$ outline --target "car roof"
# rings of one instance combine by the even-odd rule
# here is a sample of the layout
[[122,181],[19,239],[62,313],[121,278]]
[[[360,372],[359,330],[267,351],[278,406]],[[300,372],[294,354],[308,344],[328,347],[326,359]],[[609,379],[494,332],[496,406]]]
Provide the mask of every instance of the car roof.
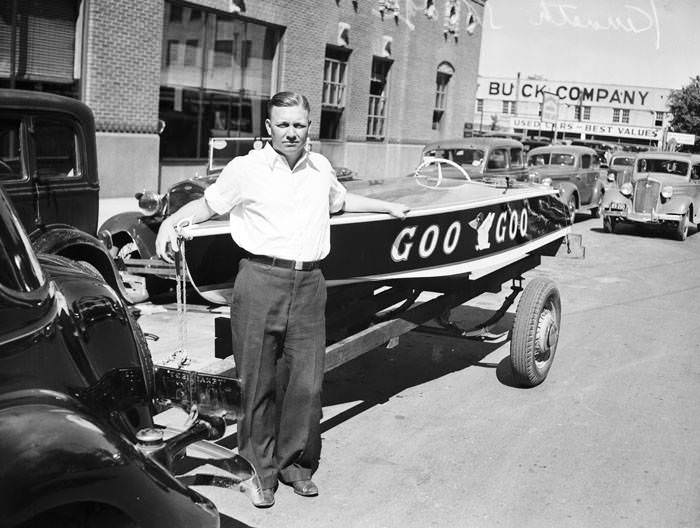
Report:
[[93,123],[94,120],[92,111],[89,107],[77,99],[44,92],[26,90],[6,89],[0,89],[0,108],[6,109],[25,110],[35,110],[56,112],[57,111],[72,114],[83,123]]
[[686,160],[692,163],[696,163],[700,162],[700,154],[695,154],[683,152],[669,151],[648,151],[646,152],[639,153],[635,155],[640,158],[655,159],[674,159],[686,161]]
[[500,147],[521,148],[524,146],[520,142],[512,139],[492,137],[470,137],[466,138],[445,140],[433,142],[426,145],[422,150],[425,151],[435,149],[475,148],[483,149],[489,147],[493,148]]
[[557,144],[555,145],[548,145],[534,148],[528,151],[528,156],[537,154],[557,152],[567,154],[586,154],[597,155],[596,151],[590,147],[569,145]]

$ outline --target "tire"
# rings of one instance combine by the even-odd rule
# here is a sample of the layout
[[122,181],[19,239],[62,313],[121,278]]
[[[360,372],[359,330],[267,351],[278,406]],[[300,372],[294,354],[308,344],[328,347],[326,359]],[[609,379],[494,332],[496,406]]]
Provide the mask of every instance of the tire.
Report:
[[603,231],[606,233],[615,233],[616,221],[615,219],[609,216],[607,216],[603,218]]
[[510,360],[514,378],[519,385],[526,387],[534,387],[543,382],[547,376],[553,361],[558,340],[561,317],[561,301],[558,289],[553,281],[538,277],[529,282],[525,288],[517,307],[513,326],[510,349]]
[[686,241],[689,229],[689,223],[688,214],[686,211],[682,216],[676,226],[675,233],[675,237],[677,240]]
[[573,193],[568,199],[567,202],[567,207],[569,211],[570,215],[570,222],[572,226],[575,222],[576,216],[577,202],[576,197]]

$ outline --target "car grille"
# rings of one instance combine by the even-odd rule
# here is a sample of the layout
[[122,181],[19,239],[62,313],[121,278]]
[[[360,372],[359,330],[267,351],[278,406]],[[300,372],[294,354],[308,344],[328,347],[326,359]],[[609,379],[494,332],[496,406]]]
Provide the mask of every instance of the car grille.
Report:
[[628,182],[632,182],[632,176],[631,171],[627,170],[616,170],[616,183],[619,187]]
[[181,185],[173,187],[168,193],[168,213],[169,215],[174,213],[186,204],[203,196],[203,190],[200,186],[188,184],[189,185]]
[[635,188],[633,200],[633,208],[636,213],[650,213],[658,204],[660,189],[660,182],[646,179],[642,179],[637,181]]

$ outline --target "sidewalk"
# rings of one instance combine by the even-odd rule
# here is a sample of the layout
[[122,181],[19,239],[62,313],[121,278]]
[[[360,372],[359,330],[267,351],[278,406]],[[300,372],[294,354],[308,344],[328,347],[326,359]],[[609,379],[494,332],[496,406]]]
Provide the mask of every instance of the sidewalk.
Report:
[[130,211],[138,211],[138,205],[136,199],[132,196],[128,197],[112,198],[103,198],[99,200],[98,225],[98,229],[109,218],[119,213]]

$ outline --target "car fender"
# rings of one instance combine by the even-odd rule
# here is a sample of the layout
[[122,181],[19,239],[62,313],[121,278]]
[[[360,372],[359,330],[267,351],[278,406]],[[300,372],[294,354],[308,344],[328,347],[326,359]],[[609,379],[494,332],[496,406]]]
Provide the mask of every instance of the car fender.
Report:
[[[109,238],[115,246],[120,246],[128,242],[136,243],[141,259],[157,258],[155,251],[155,241],[160,223],[155,218],[145,217],[139,212],[124,212],[111,217],[104,222],[99,228],[98,233],[101,238]],[[127,241],[125,237],[129,237]]]
[[577,189],[575,185],[569,182],[557,182],[553,182],[553,187],[559,191],[559,196],[562,201],[566,203],[572,194],[576,196],[577,202],[580,206],[580,201],[578,197],[578,193]]
[[[680,216],[687,213],[692,210],[692,199],[688,196],[673,196],[664,203],[662,202],[657,212],[664,214],[676,214]],[[693,219],[689,217],[689,220],[693,223]]]
[[5,520],[10,527],[30,521],[38,515],[72,505],[98,504],[107,505],[126,515],[140,526],[167,526],[171,527],[202,526],[218,526],[218,515],[212,503],[180,483],[161,465],[147,457],[124,437],[103,424],[75,399],[54,390],[30,388],[17,388],[0,396],[0,450],[3,460],[3,477],[0,481],[0,502]]
[[114,261],[103,243],[93,236],[68,225],[53,224],[34,231],[29,235],[34,250],[38,253],[53,254],[63,256],[75,261],[85,262],[94,268],[111,287],[120,294],[123,299],[127,299],[126,293]]

